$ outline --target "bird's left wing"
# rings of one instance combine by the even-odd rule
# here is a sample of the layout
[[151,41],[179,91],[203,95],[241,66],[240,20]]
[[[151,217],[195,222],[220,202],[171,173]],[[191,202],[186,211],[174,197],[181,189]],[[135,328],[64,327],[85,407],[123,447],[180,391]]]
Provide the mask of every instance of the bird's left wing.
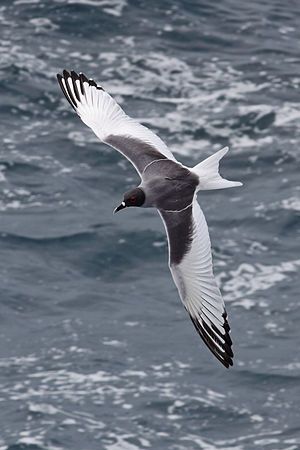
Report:
[[155,160],[162,159],[170,159],[175,160],[173,154],[159,137],[147,128],[128,116],[111,96],[100,86],[82,74],[77,75],[75,71],[68,72],[64,70],[62,75],[58,73],[57,77],[59,84],[65,96],[71,105],[85,124],[90,127],[101,141],[113,147],[124,155],[134,166],[140,175],[148,164]]
[[175,283],[177,287],[182,301],[197,331],[207,346],[222,364],[227,368],[233,364],[232,342],[229,333],[230,328],[227,319],[227,315],[222,297],[214,277],[212,267],[211,245],[206,220],[196,198],[190,206],[180,211],[169,211],[159,210],[167,232],[169,248],[169,266]]

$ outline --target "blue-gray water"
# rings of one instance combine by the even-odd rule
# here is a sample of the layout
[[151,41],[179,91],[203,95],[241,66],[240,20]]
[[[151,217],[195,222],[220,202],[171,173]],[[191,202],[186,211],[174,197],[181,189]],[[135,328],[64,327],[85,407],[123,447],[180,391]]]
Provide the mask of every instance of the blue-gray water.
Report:
[[[2,0],[0,7],[0,128],[1,138],[0,177],[0,264],[1,294],[0,323],[0,450],[136,450],[141,449],[202,450],[296,450],[300,448],[300,400],[299,220],[300,212],[299,183],[300,110],[299,1],[262,1],[156,0]],[[59,90],[54,74],[64,68],[82,71],[102,84],[128,112],[160,134],[181,161],[191,166],[226,144],[232,149],[221,165],[226,178],[244,181],[244,188],[203,193],[199,199],[209,223],[217,278],[227,303],[235,355],[235,366],[228,371],[207,351],[184,311],[167,267],[167,251],[164,227],[155,211],[131,209],[113,217],[112,212],[126,191],[139,181],[134,169],[115,151],[101,144],[76,116]]]

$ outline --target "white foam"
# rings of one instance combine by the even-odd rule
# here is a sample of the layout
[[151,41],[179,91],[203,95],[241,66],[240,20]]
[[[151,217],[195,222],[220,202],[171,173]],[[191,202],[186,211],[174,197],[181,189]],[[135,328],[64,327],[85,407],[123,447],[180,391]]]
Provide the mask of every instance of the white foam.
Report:
[[273,140],[273,138],[271,135],[260,138],[253,138],[253,139],[246,135],[241,135],[243,136],[233,136],[231,139],[231,145],[235,150],[238,153],[239,149],[252,148],[264,147],[264,146],[272,144]]
[[[99,7],[103,9],[103,11],[107,13],[118,17],[122,15],[122,12],[124,8],[127,4],[126,0],[66,0],[68,4],[79,4]],[[59,3],[64,2],[65,0],[55,0]]]
[[33,437],[21,437],[18,441],[18,443],[23,444],[37,446],[41,446],[43,445],[43,441],[39,438]]
[[46,32],[55,30],[59,28],[57,25],[52,22],[49,18],[41,17],[36,17],[29,20],[30,25],[31,24],[35,27],[35,31],[38,32]]
[[84,53],[77,51],[70,53],[70,57],[73,58],[79,59],[83,61],[93,61],[93,56],[87,53]]
[[136,321],[127,321],[123,324],[130,327],[135,327],[140,325],[140,323]]
[[240,114],[245,115],[251,113],[256,113],[256,117],[255,121],[261,118],[267,114],[274,112],[274,108],[272,106],[264,104],[256,104],[254,105],[239,105],[238,109],[240,113]]
[[296,122],[299,123],[300,116],[300,112],[298,103],[294,103],[290,102],[292,103],[286,103],[280,104],[276,113],[275,126],[280,127],[284,127],[289,124]]
[[263,446],[265,449],[265,446],[273,444],[278,444],[280,442],[279,439],[275,438],[265,438],[261,439],[255,439],[254,442],[255,445]]
[[263,422],[264,420],[262,416],[258,414],[254,414],[250,416],[250,420],[253,422]]
[[[219,282],[225,295],[224,297],[226,301],[233,301],[253,295],[256,291],[264,291],[285,280],[290,272],[298,272],[300,265],[300,260],[296,260],[283,262],[277,265],[266,265],[258,263],[253,265],[246,263],[241,264],[236,270],[231,270],[228,275],[231,278],[226,282],[227,275],[223,272],[218,275]],[[221,282],[223,278],[225,281]]]
[[248,310],[252,309],[256,304],[257,306],[257,302],[251,299],[243,298],[242,298],[239,300],[234,302],[235,306],[240,306]]
[[38,403],[40,404],[30,402],[28,406],[28,408],[30,412],[39,413],[50,415],[56,415],[59,410],[55,407],[49,404],[42,403]]
[[122,405],[122,408],[128,410],[133,408],[133,405],[125,403]]
[[227,397],[225,395],[221,393],[211,389],[207,389],[207,394],[208,398],[215,401],[219,401]]
[[[220,447],[197,435],[190,435],[188,436],[182,437],[181,436],[180,441],[190,442],[197,445],[199,449],[204,450],[218,450],[221,448]],[[233,450],[242,450],[242,447],[238,446],[236,447],[230,447],[230,449]],[[226,447],[226,449],[229,449],[229,447]]]
[[6,169],[6,167],[4,165],[0,165],[0,182],[5,182],[6,180],[6,178],[4,172]]
[[246,252],[247,254],[252,255],[260,254],[264,252],[268,251],[268,247],[262,244],[261,242],[257,241],[252,241],[247,251]]
[[283,209],[298,211],[300,211],[300,198],[298,197],[291,197],[281,201],[281,204],[280,204]]
[[281,333],[285,332],[285,328],[283,327],[278,326],[278,324],[270,321],[271,322],[266,322],[263,327],[271,333],[275,335],[279,335]]
[[104,338],[103,343],[105,345],[115,347],[122,347],[126,346],[126,343],[122,342],[118,340],[109,340]]
[[15,5],[28,4],[36,4],[40,2],[40,0],[15,0],[14,3]]
[[147,375],[144,371],[132,370],[126,370],[121,374],[126,377],[131,377],[146,378],[147,376]]
[[298,362],[294,362],[290,363],[280,366],[274,366],[271,368],[276,369],[282,369],[290,371],[297,371],[297,373],[300,369],[300,361]]
[[[115,442],[111,444],[107,443],[105,447],[106,449],[107,450],[121,450],[119,449],[126,450],[140,450],[140,447],[137,446],[127,441],[128,438],[135,438],[136,440],[136,436],[127,434],[123,435],[117,434],[113,434],[115,435],[111,436]],[[149,442],[144,439],[143,440],[145,444],[145,442]],[[150,446],[150,444],[146,446]]]
[[164,241],[155,241],[152,243],[153,247],[160,248],[160,247],[164,247],[166,246],[166,242]]
[[99,139],[92,133],[88,130],[85,129],[81,131],[72,131],[67,134],[67,137],[76,145],[80,147],[84,147],[86,144],[91,143],[99,143]]
[[19,366],[23,367],[29,366],[35,364],[38,360],[38,358],[34,355],[29,355],[27,356],[20,357],[2,358],[0,360],[0,367],[8,367]]

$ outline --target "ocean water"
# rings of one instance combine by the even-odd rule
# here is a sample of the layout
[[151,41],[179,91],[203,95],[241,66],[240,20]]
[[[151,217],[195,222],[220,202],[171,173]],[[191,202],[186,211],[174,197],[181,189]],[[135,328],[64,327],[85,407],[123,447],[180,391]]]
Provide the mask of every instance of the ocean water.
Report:
[[[298,450],[300,446],[300,387],[299,228],[300,216],[299,155],[300,137],[299,4],[298,0],[259,2],[191,0],[3,0],[0,5],[0,281],[0,450],[198,450]],[[132,208],[113,217],[112,212],[126,190],[136,185],[139,178],[129,163],[112,149],[102,144],[78,119],[60,92],[55,75],[64,68],[83,72],[97,81],[120,102],[127,112],[161,135],[181,162],[192,166],[226,144],[231,150],[222,162],[222,174],[245,183],[242,188],[202,193],[199,198],[210,228],[216,274],[227,305],[234,346],[235,366],[227,371],[202,344],[181,304],[167,266],[167,245],[163,225],[155,211]]]

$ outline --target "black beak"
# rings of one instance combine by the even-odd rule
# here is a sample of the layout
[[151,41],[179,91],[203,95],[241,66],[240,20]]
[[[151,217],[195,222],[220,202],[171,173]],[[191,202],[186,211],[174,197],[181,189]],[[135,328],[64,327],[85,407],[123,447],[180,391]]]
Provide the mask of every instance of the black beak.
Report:
[[125,208],[126,208],[125,202],[123,201],[119,206],[115,208],[113,212],[114,212],[114,214],[119,211]]

